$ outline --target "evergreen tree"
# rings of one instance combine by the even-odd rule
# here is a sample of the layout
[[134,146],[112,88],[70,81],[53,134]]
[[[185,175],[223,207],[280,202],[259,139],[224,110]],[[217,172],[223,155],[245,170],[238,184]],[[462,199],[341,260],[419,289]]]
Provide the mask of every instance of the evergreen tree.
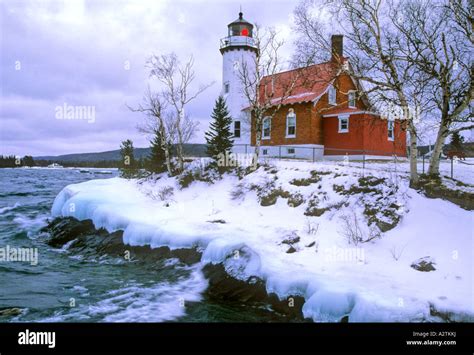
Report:
[[26,155],[28,156],[24,156],[21,162],[23,166],[28,166],[30,167],[35,166],[35,163],[33,158],[34,157]]
[[137,165],[137,161],[135,160],[133,142],[129,139],[122,142],[120,147],[121,161],[120,168],[121,176],[127,179],[133,178],[138,172]]
[[[215,106],[211,115],[212,121],[209,129],[205,134],[207,145],[207,154],[214,160],[214,164],[218,164],[219,160],[222,161],[222,156],[225,156],[226,153],[230,153],[233,145],[231,127],[232,119],[229,114],[224,98],[220,95],[216,101]],[[219,166],[219,170],[222,171],[226,170],[226,166]]]
[[463,137],[458,133],[460,132],[453,132],[451,136],[451,143],[450,143],[453,150],[458,151],[463,151],[463,147],[462,145],[464,141],[464,137]]
[[166,158],[165,153],[161,145],[161,136],[159,130],[155,130],[155,135],[153,139],[150,143],[151,143],[150,150],[150,154],[146,160],[146,169],[151,172],[157,173],[161,173],[167,171],[166,164]]

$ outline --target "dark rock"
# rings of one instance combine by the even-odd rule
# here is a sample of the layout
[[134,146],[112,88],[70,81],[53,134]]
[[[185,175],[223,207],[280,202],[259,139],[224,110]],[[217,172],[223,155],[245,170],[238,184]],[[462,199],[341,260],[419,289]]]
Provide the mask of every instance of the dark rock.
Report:
[[298,243],[300,241],[300,237],[294,232],[289,235],[280,243],[285,244],[286,244],[290,245]]
[[290,254],[291,253],[295,253],[297,250],[292,246],[285,252]]
[[309,244],[305,246],[307,247],[313,247],[314,246],[316,242],[314,241]]
[[209,223],[222,224],[226,224],[226,221],[222,219],[218,219],[214,220],[206,221]]
[[432,258],[428,256],[419,259],[415,261],[411,264],[411,267],[418,271],[425,272],[434,271],[437,269],[433,266],[436,265],[436,264]]
[[46,242],[53,247],[61,247],[71,240],[76,240],[69,248],[75,253],[79,253],[86,256],[107,255],[114,257],[124,257],[129,256],[129,260],[152,264],[157,260],[176,257],[182,262],[188,265],[194,264],[200,261],[201,253],[194,248],[186,249],[179,249],[171,250],[167,247],[152,248],[149,246],[132,246],[123,244],[123,231],[117,231],[109,234],[105,229],[95,229],[91,220],[79,221],[74,218],[69,217],[67,218],[58,218],[51,222],[44,230],[50,234],[50,239]]
[[267,298],[267,294],[264,282],[261,279],[254,277],[248,282],[236,279],[229,275],[222,264],[206,264],[203,269],[204,276],[209,280],[209,286],[206,293],[215,298],[222,299],[230,299],[234,301],[245,302],[250,302],[262,301]]
[[376,186],[384,183],[386,179],[384,178],[377,178],[373,176],[366,176],[368,177],[363,177],[358,179],[359,185],[364,187],[371,186]]
[[288,198],[287,204],[291,207],[297,207],[301,205],[301,204],[305,202],[303,197],[301,194],[297,193],[295,194],[291,194]]
[[328,208],[322,208],[310,207],[305,211],[304,215],[318,217],[322,215],[327,211],[330,209]]
[[474,194],[465,191],[448,189],[450,188],[444,186],[439,178],[435,178],[424,175],[422,175],[416,188],[421,189],[424,193],[426,197],[431,198],[440,198],[451,202],[459,206],[464,209],[469,210],[474,210]]
[[268,301],[272,306],[273,310],[277,311],[277,312],[285,314],[296,319],[303,320],[302,308],[305,302],[304,297],[298,296],[290,296],[286,299],[280,300],[276,294],[272,293],[268,295]]
[[233,302],[262,305],[270,304],[275,311],[287,315],[293,319],[303,320],[302,307],[305,301],[303,297],[299,296],[289,296],[288,299],[281,300],[273,293],[268,294],[263,280],[255,276],[251,276],[248,280],[244,281],[233,278],[227,272],[222,264],[206,264],[203,269],[204,276],[209,280],[209,286],[205,293],[212,298],[224,300],[227,302]]
[[7,317],[11,317],[16,316],[22,314],[22,309],[14,307],[12,308],[8,308],[0,309],[0,317],[4,316]]
[[290,195],[290,193],[281,189],[282,188],[277,188],[279,189],[274,189],[266,193],[260,195],[260,205],[263,206],[267,206],[274,205],[278,199],[280,197],[284,198],[288,198]]
[[48,244],[54,247],[61,246],[74,239],[80,236],[92,233],[96,230],[91,220],[80,221],[72,217],[66,217],[64,218],[57,218],[52,221],[45,227],[40,231],[45,232],[49,232],[52,237],[48,242]]

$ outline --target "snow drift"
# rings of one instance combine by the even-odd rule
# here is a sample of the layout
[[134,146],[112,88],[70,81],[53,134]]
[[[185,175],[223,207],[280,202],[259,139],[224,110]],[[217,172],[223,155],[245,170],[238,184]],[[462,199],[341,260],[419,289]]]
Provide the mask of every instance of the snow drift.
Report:
[[[361,177],[359,169],[326,163],[281,162],[271,169],[262,168],[240,180],[234,176],[227,176],[213,184],[194,182],[187,188],[181,189],[174,178],[163,177],[156,181],[139,181],[116,178],[90,181],[65,187],[54,200],[52,216],[71,216],[80,220],[91,219],[97,228],[103,227],[109,231],[124,230],[123,242],[132,245],[168,246],[172,249],[197,247],[203,251],[201,263],[223,264],[230,275],[242,280],[258,277],[264,280],[268,293],[275,293],[282,300],[292,296],[302,296],[306,299],[302,310],[305,317],[324,322],[340,321],[344,317],[356,322],[474,320],[473,289],[473,256],[474,244],[472,236],[473,214],[447,201],[428,199],[409,188],[403,176],[374,170],[369,173],[374,177],[384,179],[378,186],[355,186]],[[353,213],[360,220],[362,233],[368,233],[367,218],[387,224],[387,218],[395,219],[395,224],[371,241],[352,245],[341,228],[341,216]],[[413,261],[429,255],[436,263],[436,271],[420,272],[409,266]],[[262,207],[261,201],[267,190],[277,191],[275,203]],[[383,203],[393,204],[393,214],[387,217],[383,215]],[[302,203],[295,207],[287,201],[297,194]],[[318,203],[317,214],[308,214],[308,209]],[[174,193],[165,196],[159,192],[166,188]]]

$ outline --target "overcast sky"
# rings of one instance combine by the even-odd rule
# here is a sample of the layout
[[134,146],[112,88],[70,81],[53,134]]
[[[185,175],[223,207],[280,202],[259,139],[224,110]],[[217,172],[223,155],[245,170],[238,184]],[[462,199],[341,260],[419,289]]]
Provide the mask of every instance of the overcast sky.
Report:
[[[163,54],[175,51],[183,60],[192,54],[195,58],[196,84],[215,81],[214,85],[190,106],[189,113],[200,122],[200,131],[193,142],[204,142],[204,132],[208,127],[210,113],[221,88],[222,60],[219,50],[219,39],[227,35],[227,24],[236,19],[241,5],[246,19],[264,26],[275,26],[287,42],[284,53],[288,58],[291,54],[293,38],[291,32],[292,12],[297,3],[293,1],[275,0],[261,1],[175,0],[171,1],[153,0],[97,0],[93,1],[73,0],[30,1],[18,0],[0,0],[0,154],[33,155],[51,155],[112,150],[118,148],[121,141],[128,138],[134,140],[136,148],[148,146],[147,139],[137,132],[136,127],[143,119],[142,114],[130,112],[126,105],[135,106],[141,99],[149,80],[145,63],[151,54]],[[66,106],[92,106],[95,111],[95,120],[57,120],[57,108]]]

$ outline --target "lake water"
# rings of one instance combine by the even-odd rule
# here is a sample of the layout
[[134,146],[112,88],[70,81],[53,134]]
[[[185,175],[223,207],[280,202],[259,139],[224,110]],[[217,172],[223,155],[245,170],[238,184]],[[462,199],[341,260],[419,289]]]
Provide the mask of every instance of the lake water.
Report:
[[47,244],[48,235],[40,231],[50,218],[50,210],[55,197],[66,185],[94,179],[110,178],[117,175],[117,170],[97,169],[0,169],[0,248],[35,248],[38,252],[38,265],[23,261],[0,261],[0,310],[8,308],[19,308],[23,311],[18,315],[0,316],[0,322],[160,322],[167,321],[190,322],[253,322],[286,321],[284,317],[270,310],[266,305],[256,306],[218,301],[206,296],[207,281],[203,276],[199,264],[188,266],[175,259],[165,259],[150,264],[144,263],[124,262],[123,258],[100,255],[84,256],[66,248],[55,249]]

